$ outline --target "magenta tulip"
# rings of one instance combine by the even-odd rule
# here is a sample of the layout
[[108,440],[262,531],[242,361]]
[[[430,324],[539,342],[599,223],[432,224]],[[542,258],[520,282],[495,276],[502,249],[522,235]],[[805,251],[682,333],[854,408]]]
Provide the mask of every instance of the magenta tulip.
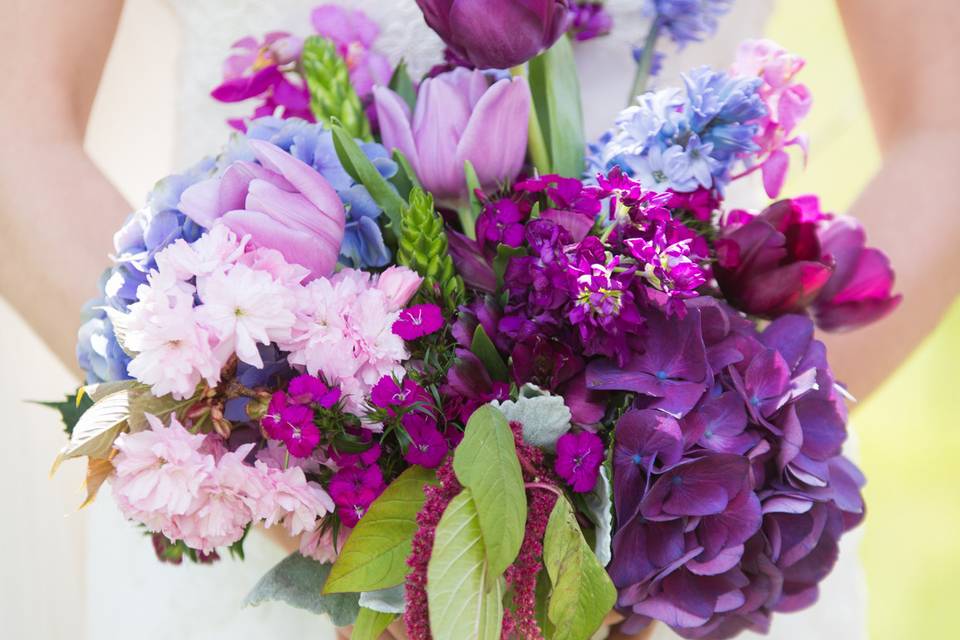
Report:
[[820,230],[819,236],[823,252],[831,256],[835,266],[833,274],[821,291],[813,306],[814,317],[821,328],[830,331],[842,331],[859,327],[880,319],[895,309],[901,301],[901,296],[891,294],[895,276],[886,254],[876,249],[866,247],[865,232],[857,221],[848,217],[838,217]]
[[456,55],[478,68],[507,69],[524,63],[552,45],[563,33],[568,25],[569,2],[565,0],[417,0],[427,23],[445,42]]
[[440,200],[453,201],[463,198],[467,192],[464,170],[465,161],[471,162],[483,187],[489,188],[516,177],[522,166],[526,150],[531,97],[529,87],[524,78],[501,79],[491,86],[482,72],[459,68],[426,80],[421,84],[413,114],[400,96],[385,87],[374,88],[375,103],[384,146],[399,150],[406,156],[424,187]]
[[250,235],[253,245],[278,250],[288,262],[299,264],[309,269],[312,277],[326,276],[332,273],[337,261],[344,233],[345,221],[344,207],[335,190],[316,170],[270,143],[258,140],[249,140],[250,146],[258,162],[235,161],[220,176],[197,183],[184,192],[179,208],[196,223],[208,229],[219,220],[239,235]]

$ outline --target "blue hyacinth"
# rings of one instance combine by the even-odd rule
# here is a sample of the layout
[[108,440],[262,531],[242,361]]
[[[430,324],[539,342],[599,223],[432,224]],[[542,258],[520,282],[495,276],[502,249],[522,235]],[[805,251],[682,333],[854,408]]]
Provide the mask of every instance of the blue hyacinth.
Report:
[[684,89],[672,88],[644,94],[637,99],[637,103],[620,113],[613,128],[591,145],[588,160],[588,175],[592,176],[618,166],[650,190],[690,192],[702,187],[722,189],[729,180],[732,167],[740,155],[756,148],[752,140],[757,131],[756,120],[766,114],[766,108],[757,92],[761,80],[734,76],[702,66],[684,76]]
[[702,41],[716,31],[719,18],[729,11],[734,0],[646,0],[643,13],[655,19],[660,30],[665,31],[674,42],[681,47],[690,42]]

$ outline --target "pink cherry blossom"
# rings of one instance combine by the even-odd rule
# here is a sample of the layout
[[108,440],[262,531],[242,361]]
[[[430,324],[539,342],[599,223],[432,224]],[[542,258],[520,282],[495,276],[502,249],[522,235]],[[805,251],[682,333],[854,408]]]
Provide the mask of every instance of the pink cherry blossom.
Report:
[[255,466],[266,484],[266,489],[260,498],[257,508],[257,515],[268,528],[280,522],[291,536],[314,530],[319,518],[334,510],[334,502],[318,483],[307,481],[302,469],[294,466],[283,470],[272,468],[258,461]]
[[423,280],[415,271],[403,266],[391,266],[381,273],[377,280],[377,288],[385,294],[389,301],[391,311],[399,310],[405,306],[416,293]]
[[299,552],[304,556],[312,558],[320,562],[331,563],[335,561],[346,540],[349,536],[351,529],[346,527],[340,527],[335,545],[334,542],[333,529],[329,527],[324,529],[318,526],[314,530],[305,532],[301,535]]

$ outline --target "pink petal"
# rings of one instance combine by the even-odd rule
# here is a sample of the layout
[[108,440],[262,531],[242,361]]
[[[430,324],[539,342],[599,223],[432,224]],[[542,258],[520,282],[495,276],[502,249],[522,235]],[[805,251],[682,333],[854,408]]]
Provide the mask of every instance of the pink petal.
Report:
[[222,215],[223,211],[219,206],[220,198],[220,178],[210,178],[190,186],[182,194],[178,207],[183,213],[200,226],[210,228],[217,219]]
[[418,176],[426,189],[440,199],[455,198],[466,192],[463,162],[457,158],[457,145],[471,116],[466,96],[459,94],[452,86],[434,77],[424,81],[420,88],[412,125],[414,141],[418,150],[419,162]]
[[240,236],[250,235],[256,245],[278,250],[288,262],[304,266],[311,271],[311,278],[326,276],[332,273],[338,258],[339,246],[326,242],[320,237],[305,231],[284,226],[266,214],[256,211],[237,210],[228,212],[222,218],[224,223]]
[[342,228],[315,207],[302,194],[285,191],[264,180],[256,179],[250,182],[245,209],[264,213],[277,221],[278,224],[320,235],[329,243],[338,245],[342,237]]
[[405,101],[393,91],[384,87],[374,86],[373,93],[381,135],[384,146],[391,150],[398,149],[407,159],[418,176],[420,176],[419,159],[410,123],[410,110]]
[[780,193],[784,185],[789,164],[789,156],[784,150],[777,150],[772,152],[762,167],[762,174],[764,187],[767,194],[770,198],[776,198]]
[[[524,77],[510,80],[500,80],[487,91],[476,105],[457,148],[457,159],[461,169],[465,160],[472,162],[482,186],[490,187],[515,177],[521,169],[526,150],[531,99],[529,87]],[[498,144],[491,144],[490,140],[496,140]]]

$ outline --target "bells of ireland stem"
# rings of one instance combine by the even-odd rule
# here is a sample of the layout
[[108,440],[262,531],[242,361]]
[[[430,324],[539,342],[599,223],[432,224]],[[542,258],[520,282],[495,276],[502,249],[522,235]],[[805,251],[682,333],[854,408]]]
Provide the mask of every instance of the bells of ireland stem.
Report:
[[530,88],[525,78],[505,78],[491,84],[482,72],[459,68],[422,81],[413,112],[399,95],[384,87],[374,87],[375,104],[384,146],[390,149],[399,149],[409,161],[424,188],[440,201],[455,206],[465,201],[468,192],[464,168],[466,160],[472,163],[482,188],[493,188],[516,177],[522,167],[526,149],[531,101]]
[[551,46],[568,27],[569,0],[417,0],[427,23],[444,41],[455,54],[480,69],[505,69],[523,64]]

